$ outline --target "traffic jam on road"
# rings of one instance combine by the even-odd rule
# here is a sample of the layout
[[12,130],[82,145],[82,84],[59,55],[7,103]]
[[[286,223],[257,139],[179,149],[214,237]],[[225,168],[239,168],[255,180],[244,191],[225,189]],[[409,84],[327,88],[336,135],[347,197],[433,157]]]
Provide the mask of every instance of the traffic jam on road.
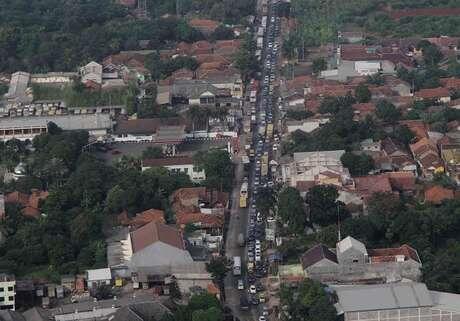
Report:
[[[259,99],[253,111],[256,121],[252,128],[252,133],[253,163],[249,172],[249,181],[246,177],[241,188],[241,196],[244,201],[239,203],[245,208],[248,199],[249,212],[246,237],[240,234],[239,241],[241,246],[247,245],[246,258],[247,267],[245,280],[242,278],[237,280],[237,289],[242,290],[240,308],[246,311],[252,305],[257,307],[258,321],[265,321],[269,315],[269,310],[266,304],[267,299],[264,287],[260,280],[268,275],[268,260],[264,254],[267,242],[266,228],[270,223],[274,223],[274,218],[259,212],[256,205],[258,196],[261,188],[274,186],[270,169],[270,159],[273,159],[278,147],[278,137],[273,135],[275,119],[273,106],[278,102],[274,97],[274,84],[276,76],[278,54],[281,49],[279,41],[281,22],[277,14],[278,6],[276,0],[268,3],[268,15],[264,15],[261,20],[261,26],[264,30],[264,42],[262,60],[263,65],[261,75],[261,89]],[[234,258],[234,268],[233,273],[235,277],[242,275],[241,258]]]

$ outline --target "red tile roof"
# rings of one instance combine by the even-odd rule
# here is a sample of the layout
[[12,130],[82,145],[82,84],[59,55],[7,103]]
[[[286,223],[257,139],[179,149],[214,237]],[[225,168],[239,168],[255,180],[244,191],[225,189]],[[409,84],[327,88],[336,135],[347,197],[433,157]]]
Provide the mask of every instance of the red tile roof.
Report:
[[434,99],[446,97],[450,97],[450,93],[448,89],[441,87],[437,87],[439,88],[422,89],[419,91],[415,93],[415,97],[423,99]]
[[425,190],[425,201],[437,204],[441,203],[443,200],[452,199],[454,198],[454,191],[450,189],[448,189],[438,185],[435,185]]
[[133,252],[135,253],[157,242],[162,242],[170,245],[179,249],[184,250],[185,248],[184,242],[182,237],[182,233],[177,229],[171,226],[166,225],[158,222],[150,222],[142,227],[130,233],[132,245]]
[[376,105],[374,103],[368,102],[370,103],[357,103],[352,105],[352,108],[356,111],[354,112],[358,112],[361,117],[365,117],[365,116],[374,114],[376,109]]
[[296,184],[296,189],[300,191],[301,192],[307,192],[313,187],[316,185],[315,181],[297,181]]
[[416,250],[406,244],[405,244],[398,248],[393,248],[371,249],[367,249],[371,264],[372,263],[393,262],[397,262],[397,256],[403,256],[405,261],[412,259],[421,264],[421,261]]
[[411,191],[415,190],[415,183],[416,179],[414,174],[411,172],[390,172],[385,174],[386,175],[387,175],[390,181],[390,183],[393,189],[400,191]]
[[5,195],[5,203],[15,203],[19,204],[23,207],[22,214],[26,216],[37,218],[41,214],[39,207],[40,201],[44,200],[48,197],[49,193],[46,191],[42,191],[34,189],[30,195],[16,191]]
[[441,85],[446,88],[450,89],[454,89],[456,90],[460,89],[460,79],[458,78],[451,77],[449,78],[441,78],[440,81]]
[[126,211],[122,212],[118,217],[119,222],[123,225],[128,226],[132,226],[138,228],[143,226],[151,222],[165,223],[164,215],[164,211],[156,209],[149,209],[137,214],[133,218],[129,218]]
[[189,25],[192,27],[197,29],[203,32],[212,32],[218,27],[220,23],[217,21],[206,19],[193,19],[189,21]]
[[428,138],[428,127],[426,123],[420,120],[405,120],[398,122],[402,125],[404,125],[412,131],[418,139]]
[[390,12],[390,17],[394,19],[400,19],[404,17],[428,16],[438,16],[436,17],[445,16],[455,16],[460,15],[460,8],[420,8],[418,9],[414,9],[396,10]]
[[224,224],[224,215],[218,214],[214,214],[192,213],[180,213],[176,215],[176,223],[180,228],[184,228],[186,224],[196,224],[203,228],[222,228]]
[[224,192],[220,192],[216,190],[209,190],[205,187],[190,187],[186,188],[182,188],[174,191],[170,198],[173,210],[175,211],[176,215],[180,213],[196,213],[200,212],[199,203],[202,202],[207,202],[215,208],[224,208],[228,202],[229,194]]
[[356,190],[365,195],[371,195],[379,192],[383,193],[388,192],[392,192],[392,189],[389,178],[385,175],[367,175],[369,176],[356,177],[355,180]]

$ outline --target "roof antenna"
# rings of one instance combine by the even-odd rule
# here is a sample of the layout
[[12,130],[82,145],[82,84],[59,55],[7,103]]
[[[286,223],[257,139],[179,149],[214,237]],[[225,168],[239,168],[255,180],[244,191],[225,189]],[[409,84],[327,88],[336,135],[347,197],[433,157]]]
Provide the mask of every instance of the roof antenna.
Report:
[[341,232],[340,223],[340,219],[339,204],[337,204],[337,217],[338,233],[338,242],[342,241],[341,240]]

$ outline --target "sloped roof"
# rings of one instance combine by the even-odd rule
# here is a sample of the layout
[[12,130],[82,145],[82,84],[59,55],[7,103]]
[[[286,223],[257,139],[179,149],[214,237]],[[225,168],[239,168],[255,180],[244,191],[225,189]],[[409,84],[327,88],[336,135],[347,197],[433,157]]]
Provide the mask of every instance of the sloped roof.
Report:
[[156,118],[134,119],[129,120],[125,119],[121,119],[117,120],[117,124],[115,129],[115,133],[120,134],[151,134],[156,133],[158,129],[162,126],[174,126],[181,125],[185,122],[179,117],[171,117],[167,118]]
[[305,269],[324,259],[326,259],[337,264],[338,263],[336,254],[332,252],[329,248],[322,244],[318,244],[304,253],[301,257],[300,260],[303,267],[303,269]]
[[223,227],[224,223],[224,215],[218,214],[214,214],[192,213],[177,213],[176,216],[176,222],[179,227],[181,227],[187,224],[198,224],[204,228],[219,228]]
[[406,244],[396,248],[392,248],[370,249],[368,250],[368,254],[370,258],[371,263],[390,262],[396,262],[396,256],[404,256],[404,260],[412,259],[417,262],[421,263],[421,261],[416,250],[408,245]]
[[415,190],[415,175],[411,172],[388,172],[390,173],[386,173],[386,174],[389,178],[392,188],[401,191],[408,191]]
[[150,301],[148,302],[143,302],[135,303],[125,306],[121,308],[116,311],[112,320],[113,321],[158,321],[163,320],[166,314],[171,315],[171,311],[161,303],[156,301]]
[[383,192],[381,193],[387,192],[391,192],[392,189],[389,178],[385,175],[367,175],[369,176],[356,177],[355,180],[356,189],[361,193],[367,194],[369,195],[374,193]]
[[439,87],[437,88],[421,89],[421,90],[415,93],[415,97],[423,99],[432,99],[444,97],[450,97],[450,93],[448,89],[443,87]]
[[164,215],[164,211],[156,209],[149,209],[142,212],[138,213],[132,218],[128,218],[126,211],[122,212],[118,217],[118,219],[122,225],[128,226],[133,226],[137,228],[142,226],[151,222],[156,222],[165,223]]
[[132,248],[134,253],[137,252],[150,245],[157,242],[162,242],[183,250],[185,249],[184,243],[181,232],[177,229],[171,226],[166,225],[158,222],[150,222],[142,227],[130,233],[131,234]]
[[337,243],[337,252],[342,253],[352,248],[353,248],[357,250],[362,253],[366,254],[367,250],[364,244],[361,242],[350,236],[347,236],[347,237]]
[[437,185],[435,185],[425,190],[425,201],[437,204],[441,203],[443,200],[452,199],[454,198],[454,192],[453,190]]
[[165,166],[184,165],[188,165],[193,164],[193,158],[191,157],[185,156],[183,157],[172,157],[164,158],[148,159],[144,159],[142,162],[142,166],[145,167],[158,167]]

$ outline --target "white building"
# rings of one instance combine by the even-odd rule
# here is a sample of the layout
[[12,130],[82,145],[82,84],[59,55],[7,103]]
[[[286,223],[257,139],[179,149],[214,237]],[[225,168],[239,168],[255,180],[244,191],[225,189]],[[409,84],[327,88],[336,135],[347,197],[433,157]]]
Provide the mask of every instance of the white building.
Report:
[[102,65],[97,63],[98,62],[91,61],[91,62],[84,66],[80,68],[81,81],[84,83],[88,81],[92,81],[98,84],[102,84]]
[[112,280],[112,277],[110,268],[100,268],[102,269],[98,269],[88,270],[86,272],[88,288],[94,289],[102,285],[110,285]]
[[79,75],[75,72],[48,72],[50,73],[38,74],[32,74],[30,80],[30,82],[34,84],[61,84],[72,83],[74,78],[75,78]]
[[33,98],[32,92],[30,88],[28,87],[31,75],[29,73],[25,72],[18,71],[18,72],[13,73],[10,82],[8,91],[5,96],[9,103],[28,103],[32,102]]
[[360,75],[372,75],[377,73],[382,69],[380,61],[356,61],[355,64],[355,71]]
[[11,310],[15,310],[15,297],[16,293],[15,290],[16,282],[14,276],[10,275],[2,274],[0,274],[0,310],[4,310],[6,309]]
[[286,122],[287,132],[290,133],[294,132],[298,130],[303,131],[301,132],[309,133],[313,131],[323,125],[330,121],[326,118],[321,118],[323,119],[314,119],[302,121],[288,121]]
[[344,168],[340,159],[345,152],[344,150],[337,150],[335,151],[328,151],[308,152],[294,153],[292,161],[282,164],[281,167],[282,180],[290,186],[295,187],[301,182],[309,182],[314,185],[317,184],[325,184],[342,185],[350,180],[350,175],[348,169]]
[[142,161],[142,171],[146,170],[153,167],[163,167],[167,168],[170,172],[175,173],[184,173],[188,175],[193,182],[198,182],[202,181],[206,179],[205,171],[203,169],[199,169],[195,166],[192,157],[169,157],[171,158],[147,159]]

